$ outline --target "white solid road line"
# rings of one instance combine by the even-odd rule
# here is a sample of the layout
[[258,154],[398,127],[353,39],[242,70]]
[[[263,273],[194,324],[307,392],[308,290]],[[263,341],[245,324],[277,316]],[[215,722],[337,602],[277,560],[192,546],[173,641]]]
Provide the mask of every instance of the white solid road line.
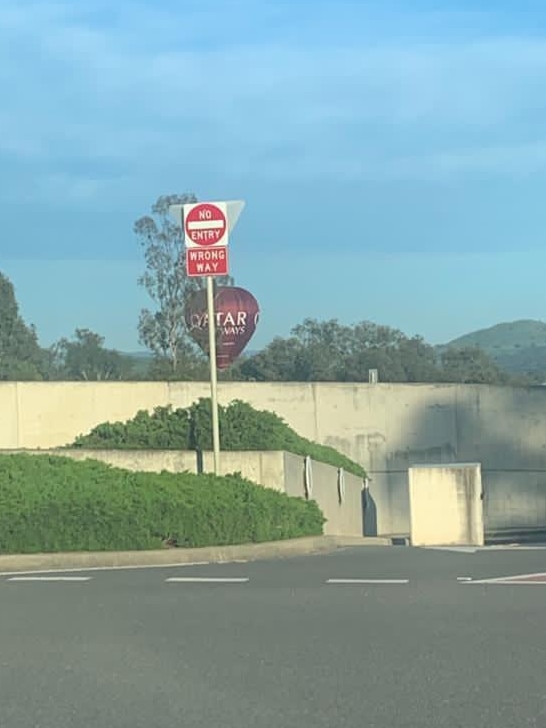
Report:
[[482,549],[480,547],[466,546],[425,546],[421,547],[417,547],[426,550],[449,551],[451,552],[464,553],[474,554]]
[[546,581],[521,580],[507,579],[500,580],[495,579],[491,580],[470,580],[463,583],[474,585],[491,586],[518,586],[523,585],[546,586]]
[[164,580],[169,583],[245,583],[249,581],[249,577],[172,577]]
[[535,551],[546,550],[546,546],[542,545],[523,545],[514,543],[512,544],[493,544],[485,546],[430,546],[416,547],[422,549],[427,550],[448,551],[452,552],[474,554],[480,552],[496,552],[509,550],[510,551]]
[[334,578],[327,580],[326,584],[342,585],[347,584],[345,585],[374,584],[408,584],[410,579],[373,579],[351,578],[344,578],[338,579]]
[[[471,584],[480,584],[485,585],[489,584],[496,585],[505,585],[510,584],[514,585],[523,584],[528,585],[533,584],[546,585],[546,572],[533,572],[535,573],[530,573],[500,577],[482,579],[472,580]],[[536,581],[531,578],[533,577],[540,577],[544,578],[544,581]]]
[[54,569],[40,569],[21,571],[14,571],[0,572],[0,577],[6,577],[20,575],[61,574],[66,573],[98,572],[107,571],[142,570],[149,569],[168,569],[198,566],[207,566],[213,563],[221,564],[234,562],[222,562],[198,561],[196,562],[159,564],[139,565],[102,566],[92,567],[81,567]]
[[515,586],[525,585],[542,586],[546,586],[546,581],[519,580],[513,580],[507,579],[503,581],[498,581],[490,582],[486,581],[481,583],[486,585],[490,584],[494,586],[504,586],[508,585]]
[[93,577],[73,576],[71,577],[65,576],[14,576],[7,579],[7,581],[14,582],[85,582],[90,581]]

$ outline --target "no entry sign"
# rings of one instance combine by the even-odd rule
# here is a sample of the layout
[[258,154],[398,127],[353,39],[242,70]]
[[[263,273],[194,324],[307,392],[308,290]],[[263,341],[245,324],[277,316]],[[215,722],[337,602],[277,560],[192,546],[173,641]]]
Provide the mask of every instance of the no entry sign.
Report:
[[185,243],[187,248],[211,248],[215,246],[227,246],[229,233],[227,211],[227,206],[225,202],[210,203],[209,202],[184,205],[184,217]]
[[229,271],[228,258],[228,250],[227,246],[213,246],[215,247],[188,248],[186,252],[186,264],[187,276],[192,277],[220,276],[227,275]]

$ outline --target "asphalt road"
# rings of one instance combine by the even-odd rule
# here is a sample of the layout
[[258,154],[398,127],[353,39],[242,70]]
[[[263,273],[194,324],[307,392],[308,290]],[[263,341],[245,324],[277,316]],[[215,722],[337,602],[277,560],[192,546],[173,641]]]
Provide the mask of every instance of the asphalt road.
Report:
[[[15,581],[0,575],[0,725],[4,728],[170,728],[174,726],[238,728],[482,728],[546,728],[546,585],[475,584],[474,580],[546,571],[546,550],[489,550],[472,553],[414,549],[369,547],[283,561],[59,574],[74,581]],[[386,583],[338,583],[350,579],[380,579]],[[220,578],[220,582],[166,580]]]

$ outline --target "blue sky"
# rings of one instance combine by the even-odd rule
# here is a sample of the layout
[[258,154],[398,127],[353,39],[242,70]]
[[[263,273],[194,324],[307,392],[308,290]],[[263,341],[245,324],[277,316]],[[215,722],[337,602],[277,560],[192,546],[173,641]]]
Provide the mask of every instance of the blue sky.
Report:
[[418,333],[435,343],[505,320],[546,317],[546,203],[546,2],[519,0],[375,0],[217,0],[86,2],[3,0],[0,6],[0,197],[0,269],[13,279],[24,317],[35,324],[45,345],[83,325],[106,335],[108,345],[127,350],[139,349],[136,327],[139,309],[149,303],[135,282],[144,265],[131,226],[161,194],[194,191],[200,199],[245,199],[248,204],[231,239],[232,271],[238,284],[250,288],[262,305],[262,319],[252,347],[263,345],[308,316],[353,322],[368,319]]

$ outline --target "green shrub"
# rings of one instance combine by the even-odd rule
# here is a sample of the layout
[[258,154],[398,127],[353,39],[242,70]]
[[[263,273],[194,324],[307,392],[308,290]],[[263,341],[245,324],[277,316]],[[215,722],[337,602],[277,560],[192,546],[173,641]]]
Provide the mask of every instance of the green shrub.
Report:
[[143,410],[139,411],[133,419],[125,423],[104,423],[97,426],[87,435],[78,437],[73,446],[95,449],[192,449],[190,438],[191,426],[188,409],[178,409],[174,410],[170,407],[156,407],[152,414]]
[[166,540],[182,547],[236,544],[276,540],[321,534],[324,518],[315,502],[293,497],[252,484],[237,474],[221,478],[213,475],[136,473],[114,468],[92,460],[77,462],[66,458],[41,455],[0,455],[0,553],[26,553],[68,551],[160,549]]
[[[210,399],[201,399],[187,409],[173,409],[169,407],[157,407],[152,414],[141,410],[132,420],[125,423],[102,424],[92,430],[89,434],[78,437],[73,446],[94,449],[152,449],[209,450],[213,448]],[[320,462],[343,468],[348,472],[364,477],[366,473],[362,467],[331,447],[320,445],[300,436],[277,415],[273,412],[256,410],[248,403],[237,400],[227,406],[219,408],[219,418],[222,450],[233,451],[256,450],[284,450],[297,455],[308,456]]]

